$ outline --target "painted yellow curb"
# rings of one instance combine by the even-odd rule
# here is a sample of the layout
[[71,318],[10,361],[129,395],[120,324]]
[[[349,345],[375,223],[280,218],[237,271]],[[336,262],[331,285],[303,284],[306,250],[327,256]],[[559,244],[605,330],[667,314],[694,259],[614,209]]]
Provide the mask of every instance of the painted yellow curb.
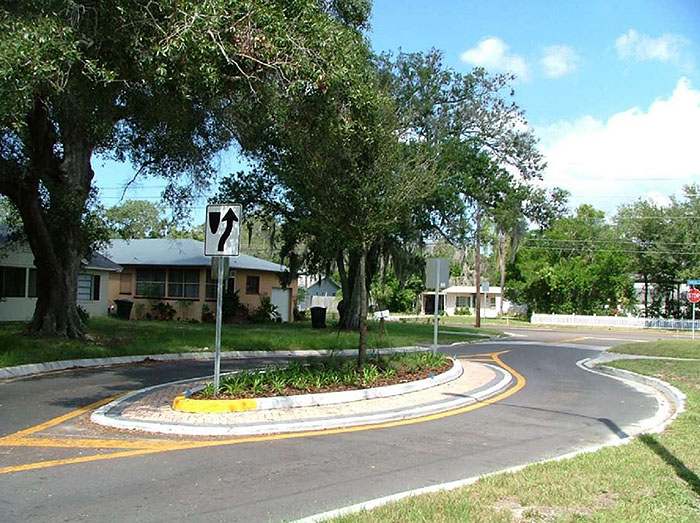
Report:
[[214,413],[233,412],[257,410],[257,399],[214,400],[201,400],[185,398],[184,394],[175,397],[173,404],[174,409],[180,411],[196,413]]

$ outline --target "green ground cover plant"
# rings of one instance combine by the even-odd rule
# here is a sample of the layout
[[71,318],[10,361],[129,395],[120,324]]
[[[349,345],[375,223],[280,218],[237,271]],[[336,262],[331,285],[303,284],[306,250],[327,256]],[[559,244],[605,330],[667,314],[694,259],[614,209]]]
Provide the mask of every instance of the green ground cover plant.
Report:
[[534,465],[520,471],[485,478],[472,485],[457,490],[412,498],[367,512],[335,519],[336,522],[476,521],[483,522],[521,521],[672,522],[700,521],[700,433],[697,428],[700,424],[700,362],[637,360],[616,361],[613,366],[664,379],[687,393],[686,410],[661,434],[643,435],[627,445],[607,448],[567,460]]
[[633,343],[624,344],[614,347],[611,352],[627,354],[635,354],[653,356],[673,357],[684,358],[700,358],[700,340],[659,340],[643,344]]
[[[286,366],[272,366],[262,370],[245,370],[222,377],[218,395],[227,399],[303,394],[367,388],[412,381],[428,377],[448,370],[451,366],[451,360],[441,353],[421,352],[416,353],[385,355],[374,355],[359,370],[355,358],[332,357],[321,359],[310,359],[306,362],[292,361]],[[210,399],[214,397],[214,385],[210,382],[203,391],[194,395],[195,398]]]
[[[89,342],[53,338],[31,337],[24,335],[26,323],[0,323],[0,367],[59,360],[153,354],[189,352],[214,350],[215,328],[214,324],[200,323],[136,320],[126,321],[105,317],[92,317],[88,325]],[[312,329],[309,322],[278,324],[252,324],[248,325],[226,324],[222,325],[222,351],[280,350],[325,350],[358,349],[358,333],[339,331],[332,328],[322,329]],[[400,324],[388,324],[383,337],[378,336],[378,325],[370,324],[369,349],[407,346],[432,342],[432,327],[428,325]],[[439,343],[463,342],[481,339],[486,335],[499,332],[470,329],[449,329],[460,333],[440,334]]]

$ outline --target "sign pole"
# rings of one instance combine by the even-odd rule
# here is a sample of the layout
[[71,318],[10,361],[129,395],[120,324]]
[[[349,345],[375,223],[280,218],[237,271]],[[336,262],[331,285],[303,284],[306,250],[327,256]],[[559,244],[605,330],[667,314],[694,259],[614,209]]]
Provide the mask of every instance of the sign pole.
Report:
[[440,260],[438,257],[436,260],[436,268],[435,275],[436,273],[435,284],[435,292],[434,315],[434,334],[433,353],[437,353],[438,337],[438,318],[439,300],[440,264]]
[[696,314],[695,316],[696,309],[696,305],[697,304],[693,303],[692,322],[692,338],[694,341],[695,337],[695,324]]
[[216,321],[215,350],[214,373],[214,396],[218,396],[220,381],[220,369],[221,347],[221,339],[223,284],[224,272],[224,257],[218,257],[218,267],[217,290]]

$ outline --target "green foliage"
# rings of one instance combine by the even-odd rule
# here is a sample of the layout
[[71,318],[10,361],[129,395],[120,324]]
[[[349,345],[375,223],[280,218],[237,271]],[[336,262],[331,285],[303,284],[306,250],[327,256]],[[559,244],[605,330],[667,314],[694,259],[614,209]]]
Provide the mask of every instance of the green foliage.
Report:
[[238,293],[240,291],[233,289],[235,288],[231,285],[226,288],[224,295],[222,297],[222,319],[227,320],[238,316],[241,311],[240,299]]
[[154,314],[156,319],[164,321],[169,321],[173,319],[176,313],[176,311],[169,303],[161,301],[153,305],[151,309]]
[[105,210],[104,214],[106,223],[112,236],[123,239],[146,238],[159,238],[165,236],[168,224],[167,220],[162,216],[163,210],[162,205],[151,202],[140,200],[131,200]]
[[215,321],[215,315],[214,313],[207,304],[203,304],[202,307],[201,321],[204,323],[214,323]]
[[371,289],[372,296],[376,301],[381,310],[389,309],[392,312],[413,312],[416,306],[416,302],[420,294],[424,289],[423,281],[418,275],[412,274],[404,281],[400,281],[392,270],[388,270],[382,281],[379,275],[376,277]]
[[279,316],[276,305],[272,304],[270,296],[261,296],[260,301],[260,305],[254,310],[253,317],[254,321],[259,322],[264,322],[275,321]]
[[[342,385],[347,387],[366,388],[374,386],[383,379],[395,376],[399,373],[419,373],[428,370],[436,370],[445,366],[448,360],[444,355],[428,353],[408,353],[374,357],[359,370],[353,361],[343,358],[311,359],[306,363],[297,360],[290,362],[286,368],[274,366],[262,370],[252,370],[240,371],[223,377],[220,383],[220,392],[236,397],[307,393],[321,390],[327,387],[336,387]],[[213,387],[208,386],[203,392],[204,397],[213,397]]]
[[78,304],[77,308],[78,314],[80,318],[81,324],[85,325],[89,322],[90,316],[88,312],[85,308]]
[[632,278],[629,270],[630,258],[624,251],[601,248],[601,244],[614,244],[619,238],[615,230],[605,222],[603,213],[585,205],[578,208],[575,215],[556,220],[548,231],[532,232],[526,237],[513,265],[506,296],[515,302],[528,304],[529,312],[572,314],[617,314],[623,311],[631,311],[635,298]]

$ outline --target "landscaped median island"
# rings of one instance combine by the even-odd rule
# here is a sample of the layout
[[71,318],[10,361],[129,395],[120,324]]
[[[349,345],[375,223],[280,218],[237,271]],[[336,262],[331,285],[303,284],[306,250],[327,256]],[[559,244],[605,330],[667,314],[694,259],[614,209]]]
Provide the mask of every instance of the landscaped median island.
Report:
[[[23,334],[27,324],[19,323],[0,324],[0,367],[73,359],[214,351],[215,334],[213,324],[166,321],[126,321],[104,317],[90,318],[87,331],[91,341],[59,340],[52,338],[30,337]],[[334,328],[312,329],[309,322],[279,324],[271,323],[244,325],[224,324],[222,328],[222,351],[337,350],[358,348],[358,333],[350,331],[339,331]],[[384,334],[380,338],[378,325],[371,322],[368,343],[370,349],[401,347],[432,342],[433,333],[431,325],[392,323],[387,326]],[[439,343],[469,342],[502,333],[493,331],[451,327],[449,333],[440,334]]]
[[173,405],[174,409],[190,412],[229,412],[295,406],[293,401],[283,401],[284,397],[300,398],[299,404],[329,404],[366,398],[343,393],[371,388],[377,397],[381,389],[387,392],[384,396],[399,394],[400,390],[390,393],[391,386],[412,383],[427,380],[425,387],[429,387],[432,380],[437,384],[442,383],[434,378],[451,369],[456,362],[439,353],[421,352],[384,355],[375,355],[359,369],[354,358],[333,357],[318,359],[311,359],[307,362],[293,361],[286,366],[273,366],[263,369],[238,371],[222,378],[218,395],[214,395],[214,384],[210,383],[175,398]]
[[[344,516],[333,520],[339,522],[471,521],[489,522],[514,521],[572,521],[587,520],[617,522],[622,521],[700,521],[700,361],[622,360],[608,365],[668,381],[687,395],[685,409],[663,433],[643,435],[627,445],[611,447],[565,460],[533,465],[517,472],[491,476],[456,490],[414,497],[367,512]],[[649,344],[636,344],[638,349],[649,356]],[[692,351],[692,343],[680,341],[684,351]]]

